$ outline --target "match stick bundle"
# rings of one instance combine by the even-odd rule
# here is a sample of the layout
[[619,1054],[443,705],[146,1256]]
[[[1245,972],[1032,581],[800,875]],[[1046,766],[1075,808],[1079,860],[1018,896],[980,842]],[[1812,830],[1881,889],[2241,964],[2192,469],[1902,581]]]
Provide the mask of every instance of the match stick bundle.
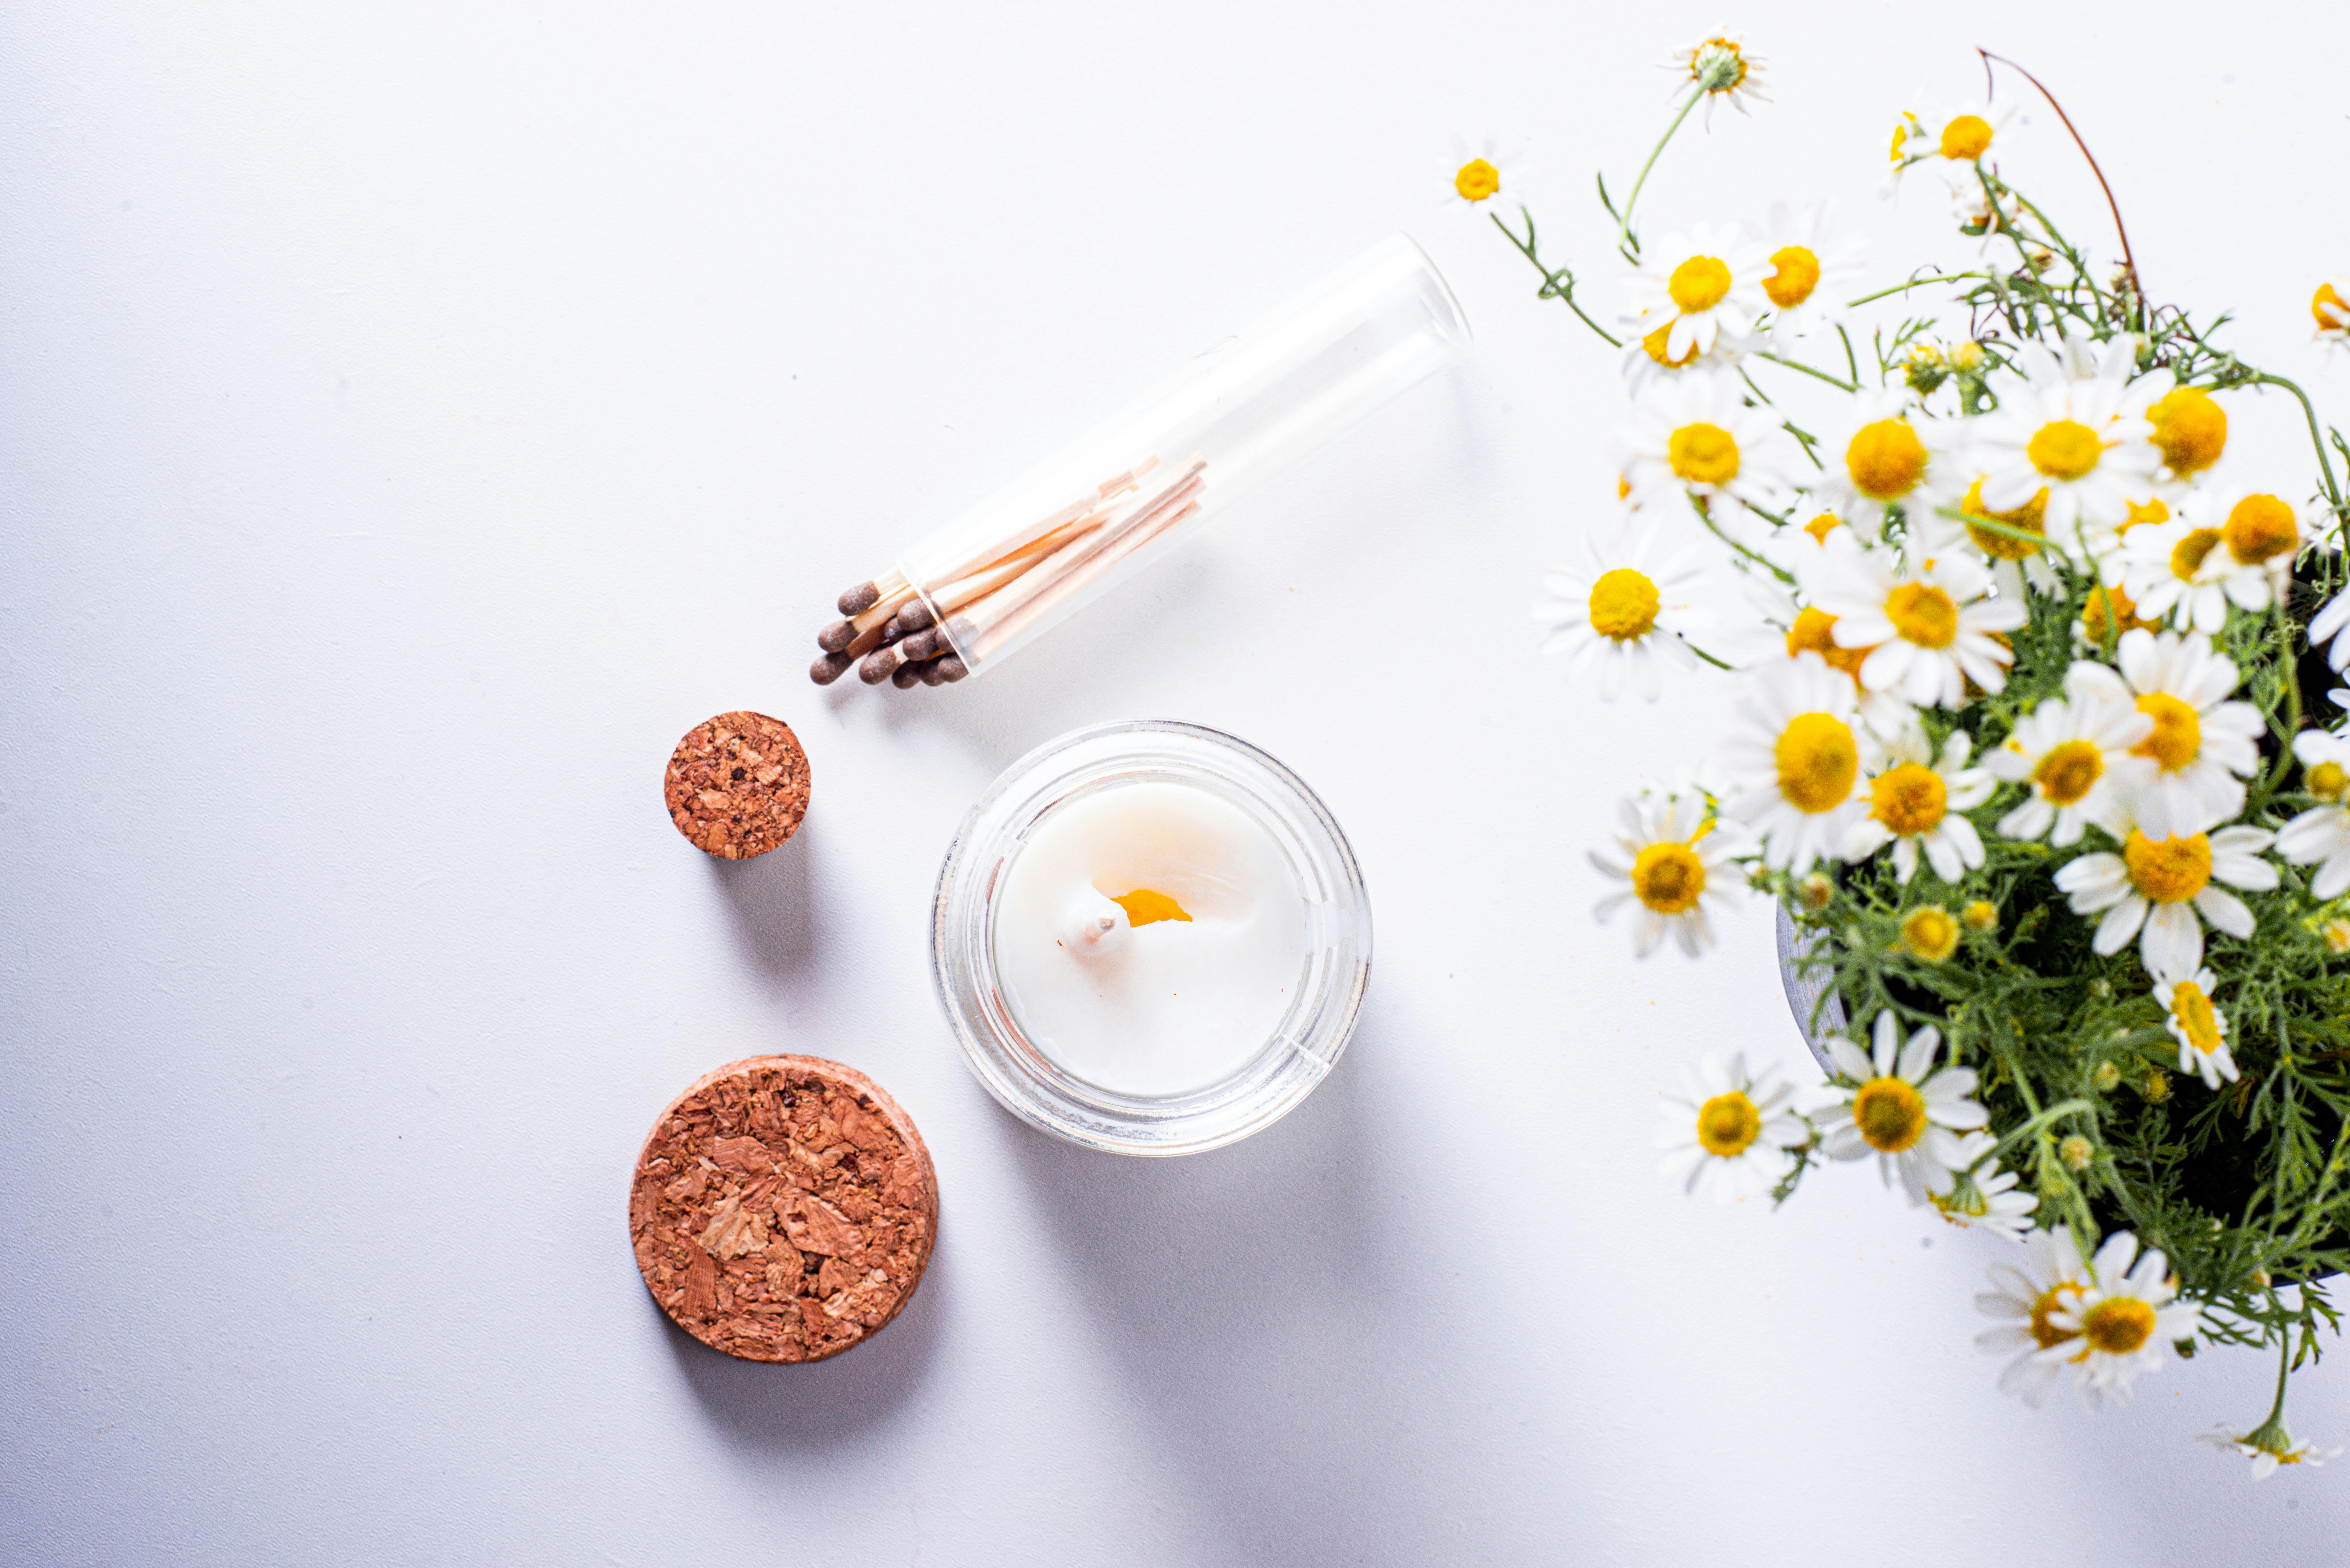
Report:
[[1178,469],[1164,472],[1155,454],[1096,486],[1087,494],[935,572],[922,592],[894,569],[848,588],[837,601],[841,617],[816,634],[821,653],[809,671],[816,684],[830,684],[855,664],[864,683],[906,688],[955,682],[1146,545],[1197,514],[1206,460],[1196,455]]

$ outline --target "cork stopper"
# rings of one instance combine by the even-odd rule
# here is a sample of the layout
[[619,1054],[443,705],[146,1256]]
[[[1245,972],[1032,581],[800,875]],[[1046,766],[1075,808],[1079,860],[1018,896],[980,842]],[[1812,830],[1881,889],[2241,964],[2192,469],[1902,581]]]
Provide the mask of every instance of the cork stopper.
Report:
[[688,732],[677,745],[665,774],[665,800],[673,823],[691,843],[717,857],[742,859],[764,854],[789,840],[803,820],[810,797],[810,769],[805,753],[788,725],[763,714],[740,710],[713,717]]
[[938,1221],[937,1178],[926,1147],[910,1117],[869,1078],[840,1064],[807,1056],[774,1054],[736,1061],[698,1079],[657,1118],[638,1161],[630,1196],[629,1226],[638,1267],[655,1301],[678,1325],[712,1349],[752,1361],[795,1363],[823,1360],[853,1347],[889,1324],[918,1287],[931,1254]]

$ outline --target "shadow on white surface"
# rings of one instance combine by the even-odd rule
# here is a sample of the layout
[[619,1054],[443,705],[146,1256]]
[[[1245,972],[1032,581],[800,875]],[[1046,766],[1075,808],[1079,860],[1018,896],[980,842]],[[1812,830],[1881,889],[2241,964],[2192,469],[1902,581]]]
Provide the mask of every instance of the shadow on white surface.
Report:
[[731,1441],[753,1449],[781,1454],[829,1449],[889,1418],[924,1378],[932,1365],[948,1313],[946,1247],[935,1247],[918,1290],[898,1318],[866,1341],[825,1362],[810,1366],[769,1365],[741,1360],[711,1348],[679,1328],[646,1293],[642,1308],[660,1318],[664,1338],[695,1398]]
[[1329,1080],[1282,1124],[1230,1148],[1176,1160],[1112,1159],[1017,1129],[1013,1152],[1039,1195],[1039,1211],[1076,1293],[1093,1308],[1106,1355],[1131,1386],[1131,1407],[1159,1427],[1166,1453],[1240,1560],[1265,1563],[1410,1560],[1417,1546],[1435,1549],[1445,1509],[1432,1508],[1425,1489],[1434,1449],[1453,1439],[1421,1418],[1406,1382],[1433,1376],[1464,1392],[1482,1380],[1459,1360],[1442,1304],[1451,1262],[1445,1234],[1413,1235],[1380,1199],[1415,1179],[1378,1130],[1409,1097],[1394,1075],[1395,1052],[1411,1048],[1409,1025],[1391,1012],[1367,1015]]
[[810,960],[820,944],[820,924],[814,911],[821,832],[812,813],[789,842],[765,854],[744,861],[708,857],[711,873],[724,894],[734,931],[746,956],[762,973],[777,978],[801,970]]

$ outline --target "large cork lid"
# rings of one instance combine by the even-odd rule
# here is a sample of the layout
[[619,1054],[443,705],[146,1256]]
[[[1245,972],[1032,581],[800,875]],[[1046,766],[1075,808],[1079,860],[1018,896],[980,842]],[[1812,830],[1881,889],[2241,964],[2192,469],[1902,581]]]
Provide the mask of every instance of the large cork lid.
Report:
[[630,1201],[630,1228],[638,1265],[654,1299],[679,1325],[711,1347],[744,1359],[775,1362],[819,1361],[850,1348],[890,1323],[920,1283],[934,1241],[938,1215],[936,1176],[921,1137],[903,1109],[864,1075],[837,1063],[796,1054],[752,1057],[717,1069],[691,1085],[658,1118],[638,1161]]

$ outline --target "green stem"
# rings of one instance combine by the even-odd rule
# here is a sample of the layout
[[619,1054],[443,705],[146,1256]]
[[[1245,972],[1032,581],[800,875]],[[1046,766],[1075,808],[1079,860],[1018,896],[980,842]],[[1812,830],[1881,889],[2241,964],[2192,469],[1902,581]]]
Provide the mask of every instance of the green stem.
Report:
[[1856,389],[1859,379],[1856,358],[1851,340],[1843,324],[1839,322],[1836,326],[1837,334],[1842,342],[1847,359],[1848,374],[1853,384]]
[[2280,737],[2279,753],[2262,790],[2262,804],[2281,786],[2293,760],[2293,742],[2301,728],[2302,706],[2298,671],[2291,649],[2291,629],[2283,594],[2276,596],[2272,607],[2272,618],[2282,678],[2288,702],[2288,718]]
[[1531,213],[1521,207],[1528,224],[1528,237],[1523,243],[1497,213],[1488,213],[1489,218],[1537,270],[1543,274],[1544,281],[1537,297],[1561,299],[1591,329],[1612,347],[1621,348],[1623,343],[1591,318],[1573,297],[1574,279],[1570,269],[1562,268],[1554,273],[1542,263],[1534,247],[1534,229]]
[[1757,351],[1753,357],[1797,370],[1848,392],[1858,391],[1856,369],[1854,380],[1848,381],[1799,361],[1781,357],[1770,351]]
[[1784,583],[1793,586],[1797,581],[1794,576],[1765,557],[1732,539],[1719,527],[1697,496],[1690,495],[1690,504],[1706,528],[1734,552],[1762,566]]
[[2095,1104],[2088,1099],[2075,1098],[2064,1101],[2039,1112],[1999,1140],[1988,1153],[1975,1162],[1975,1166],[1995,1158],[2012,1145],[2034,1134],[2052,1122],[2063,1116],[2094,1109]]
[[1702,86],[1693,88],[1648,157],[1624,205],[1619,222],[1618,248],[1630,261],[1638,262],[1638,244],[1630,233],[1633,214],[1646,181],[1664,149],[1704,94]]
[[1968,278],[1987,278],[1987,274],[1969,271],[1957,274],[1939,275],[1921,278],[1875,292],[1847,302],[1847,308],[1853,308],[1915,287],[1939,283],[1963,281]]
[[[2327,498],[2340,514],[2344,505],[2343,495],[2337,485],[2324,442],[2320,425],[2310,400],[2301,388],[2290,379],[2264,372],[2256,372],[2253,378],[2254,384],[2279,386],[2293,393],[2303,408],[2314,445],[2316,449]],[[2350,547],[2350,522],[2345,522],[2344,534],[2345,545]]]

